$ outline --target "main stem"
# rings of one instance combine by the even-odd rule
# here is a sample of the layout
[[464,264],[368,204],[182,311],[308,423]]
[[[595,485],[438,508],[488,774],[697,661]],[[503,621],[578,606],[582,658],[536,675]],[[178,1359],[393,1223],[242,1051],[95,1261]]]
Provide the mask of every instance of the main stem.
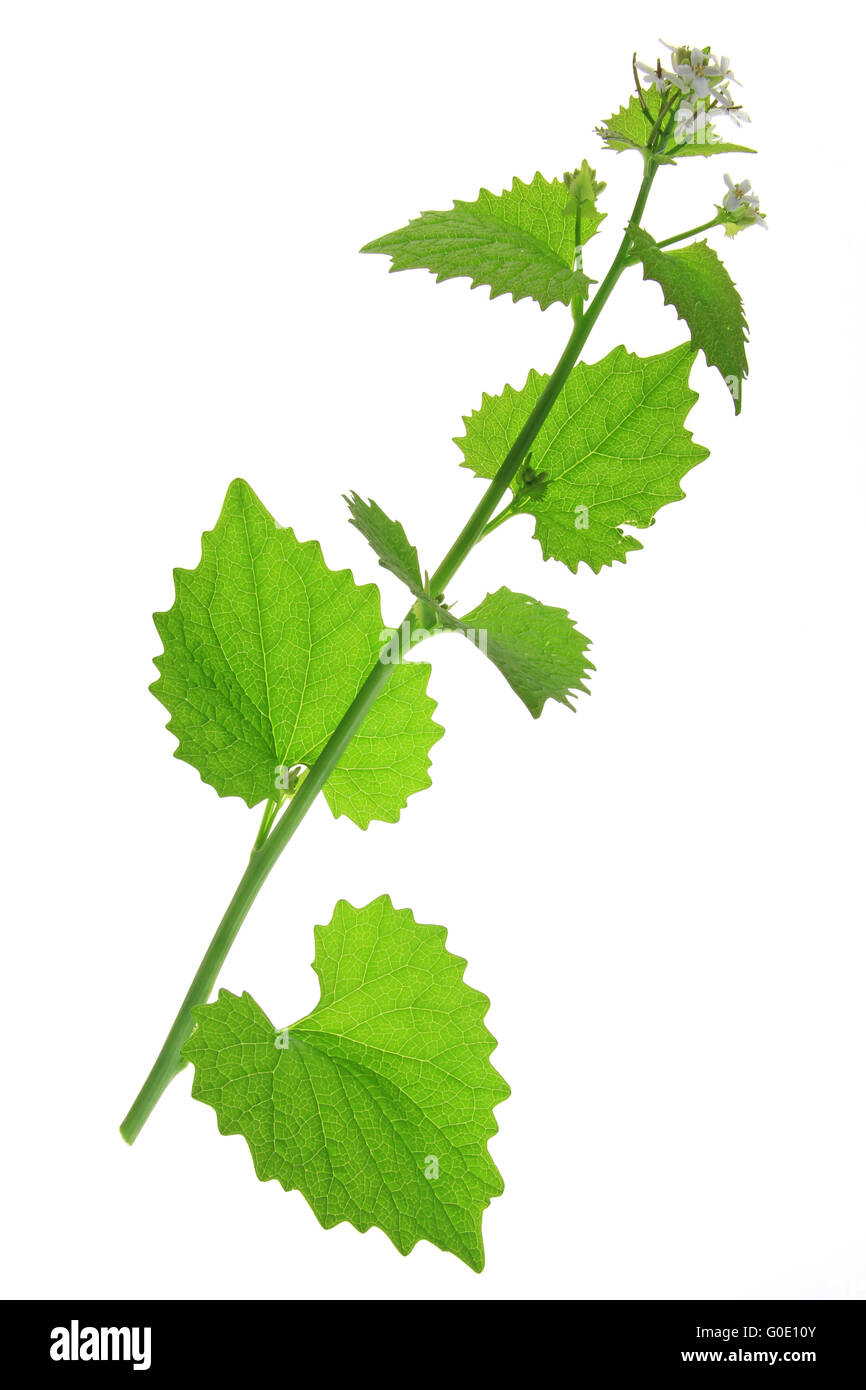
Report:
[[[193,1010],[207,1001],[235,937],[264,882],[390,678],[395,664],[378,659],[314,765],[307,772],[287,808],[264,839],[258,836],[247,867],[197,971],[151,1071],[119,1129],[124,1139],[132,1144],[169,1083],[187,1065],[179,1052],[194,1028]],[[585,313],[578,318],[564,351],[530,415],[475,510],[428,582],[433,595],[441,594],[483,534],[571,372],[603,308],[628,261],[631,239],[627,229],[618,252]],[[640,223],[657,166],[649,158],[629,226]],[[401,628],[401,657],[409,651],[415,619],[411,609]]]

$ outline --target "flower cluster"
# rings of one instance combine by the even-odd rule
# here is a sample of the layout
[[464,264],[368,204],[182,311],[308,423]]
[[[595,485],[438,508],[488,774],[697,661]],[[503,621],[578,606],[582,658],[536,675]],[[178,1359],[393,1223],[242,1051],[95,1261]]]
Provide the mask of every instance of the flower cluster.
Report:
[[639,62],[635,67],[649,78],[650,82],[662,96],[678,91],[682,97],[682,107],[694,117],[698,109],[707,110],[717,108],[729,115],[739,125],[751,120],[730,91],[731,82],[741,85],[733,74],[729,58],[725,56],[717,59],[708,47],[702,49],[685,45],[671,45],[662,40],[658,40],[671,53],[671,70],[665,69],[659,59],[654,68]]

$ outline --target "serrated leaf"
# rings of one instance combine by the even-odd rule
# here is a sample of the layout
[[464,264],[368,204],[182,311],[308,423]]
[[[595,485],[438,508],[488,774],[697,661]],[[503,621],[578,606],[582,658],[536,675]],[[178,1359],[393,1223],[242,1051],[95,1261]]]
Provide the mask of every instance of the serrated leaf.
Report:
[[658,95],[652,87],[645,95],[645,99],[649,113],[649,119],[637,95],[632,95],[627,104],[611,115],[600,130],[606,143],[617,152],[632,148],[644,148],[660,110]]
[[585,680],[594,667],[584,656],[590,642],[574,626],[566,610],[547,606],[529,596],[502,587],[460,619],[461,628],[472,630],[474,643],[479,646],[479,634],[484,634],[484,650],[535,718],[540,717],[546,699],[553,699],[573,709],[569,696],[580,690],[589,693]]
[[[176,599],[171,609],[154,617],[165,650],[155,661],[160,676],[150,689],[172,714],[167,727],[178,739],[176,756],[191,764],[221,796],[240,795],[250,806],[274,796],[278,769],[313,764],[379,656],[384,626],[376,586],[357,586],[349,572],[328,569],[317,541],[300,542],[290,528],[279,528],[247,483],[238,479],[230,485],[216,528],[202,537],[202,558],[195,570],[175,570]],[[335,815],[346,814],[363,827],[372,819],[396,820],[409,795],[429,785],[427,752],[443,730],[431,720],[436,703],[425,694],[429,665],[414,663],[397,669],[324,788],[324,794]]]
[[[576,298],[585,299],[591,282],[581,271],[574,269],[574,218],[564,216],[569,191],[560,180],[547,181],[539,172],[528,185],[515,177],[512,188],[496,196],[484,188],[475,202],[456,201],[452,210],[425,212],[404,227],[364,245],[362,252],[388,254],[392,260],[391,270],[426,269],[436,274],[437,281],[468,276],[474,286],[489,285],[492,298],[509,292],[516,301],[527,296],[535,299],[544,310],[556,301],[568,305]],[[594,233],[603,215],[588,209],[582,219],[582,243]]]
[[741,410],[743,381],[748,371],[745,347],[748,327],[743,314],[742,300],[724,265],[705,240],[672,250],[660,250],[652,237],[641,229],[633,229],[632,236],[634,251],[643,265],[644,279],[653,279],[661,286],[666,304],[672,305],[689,327],[693,346],[703,350],[708,364],[718,369],[731,392],[736,414]]
[[[581,560],[598,573],[602,566],[625,560],[628,551],[642,548],[640,542],[620,529],[624,525],[644,528],[651,525],[660,506],[684,497],[679,480],[709,453],[694,441],[682,424],[698,396],[687,384],[696,353],[689,343],[644,359],[619,346],[597,364],[580,363],[571,373],[532,446],[532,467],[549,478],[543,494],[531,499],[526,508],[536,516],[535,534],[545,557],[559,559],[575,572]],[[493,478],[549,379],[532,370],[522,391],[507,386],[499,397],[483,396],[481,409],[464,418],[466,435],[455,440],[464,454],[464,465],[483,478]]]
[[[632,94],[628,103],[611,116],[600,131],[607,145],[616,152],[631,149],[643,149],[661,109],[660,95],[652,86],[643,93],[649,115],[648,119],[637,96]],[[729,153],[755,153],[754,149],[722,140],[710,119],[705,119],[688,140],[668,153],[656,156],[658,163],[675,163],[678,158]]]
[[249,994],[238,997],[222,989],[216,1002],[195,1009],[196,1027],[182,1054],[196,1067],[192,1095],[215,1109],[221,1134],[240,1134],[247,1140],[259,1180],[277,1179],[286,1190],[300,1190],[325,1229],[347,1220],[361,1232],[379,1226],[405,1256],[421,1238],[459,1257],[477,1271],[484,1266],[481,1213],[504,1186],[485,1146],[498,1129],[491,1112],[510,1092],[489,1061],[495,1042],[482,1022],[490,1001],[461,980],[467,962],[447,952],[445,929],[417,923],[409,910],[396,910],[386,895],[359,909],[340,901],[329,926],[316,928],[315,968],[322,998],[310,1015],[287,1029],[277,1031]]
[[401,524],[397,521],[392,521],[373,500],[365,502],[355,492],[345,497],[351,514],[351,522],[363,535],[379,558],[379,563],[397,577],[417,596],[423,595],[423,582],[416,548],[411,545]]

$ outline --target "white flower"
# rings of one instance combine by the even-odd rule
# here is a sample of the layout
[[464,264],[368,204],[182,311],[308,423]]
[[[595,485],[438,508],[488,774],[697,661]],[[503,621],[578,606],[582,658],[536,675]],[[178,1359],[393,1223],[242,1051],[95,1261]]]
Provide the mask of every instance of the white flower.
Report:
[[724,182],[729,190],[723,199],[723,205],[727,211],[734,212],[745,206],[758,207],[759,203],[758,197],[751,192],[751,183],[748,179],[735,184],[729,174],[724,174]]
[[718,79],[721,75],[721,71],[712,54],[706,54],[700,49],[692,47],[688,61],[676,63],[676,71],[683,85],[683,89],[699,98],[707,98],[711,93],[711,79]]
[[728,192],[724,195],[722,204],[718,211],[726,215],[726,231],[731,235],[744,227],[754,225],[767,229],[765,214],[760,212],[758,196],[751,191],[751,183],[748,179],[735,184],[730,175],[725,174],[724,179]]
[[714,96],[722,109],[738,126],[751,121],[748,113],[737,104],[729,91],[727,82],[715,91]]

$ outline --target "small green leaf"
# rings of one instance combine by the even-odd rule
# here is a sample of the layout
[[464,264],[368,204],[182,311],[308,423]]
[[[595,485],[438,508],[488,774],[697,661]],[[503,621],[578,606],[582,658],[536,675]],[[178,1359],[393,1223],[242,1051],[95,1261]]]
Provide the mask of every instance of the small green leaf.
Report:
[[379,558],[379,563],[398,578],[417,596],[423,596],[423,583],[416,548],[411,545],[401,524],[390,519],[374,501],[364,502],[355,492],[345,497],[351,513],[351,522],[363,535]]
[[584,657],[590,642],[574,626],[566,610],[547,606],[533,598],[503,587],[489,595],[474,609],[460,619],[461,629],[471,631],[475,645],[480,645],[536,719],[540,716],[546,699],[553,699],[573,709],[569,696],[580,690],[589,693],[584,681],[595,667]]
[[667,154],[660,157],[658,161],[661,164],[675,164],[677,160],[687,157],[707,157],[719,154],[756,154],[753,148],[734,143],[724,141],[718,138],[713,130],[709,137],[698,141],[690,140],[678,146]]
[[220,991],[218,1001],[195,1009],[196,1027],[182,1054],[196,1067],[192,1095],[215,1109],[220,1133],[245,1137],[260,1181],[277,1179],[286,1191],[299,1189],[326,1230],[346,1220],[362,1232],[379,1226],[404,1256],[423,1238],[480,1271],[484,1264],[481,1213],[504,1186],[485,1146],[498,1129],[491,1111],[510,1091],[489,1060],[495,1042],[483,1023],[490,1001],[462,981],[466,961],[447,952],[443,927],[418,924],[409,910],[396,910],[385,895],[359,909],[339,901],[329,926],[316,928],[315,966],[321,989],[320,1001],[306,1019],[278,1031],[250,996]]
[[[687,383],[696,352],[688,343],[656,356],[641,358],[618,346],[597,364],[580,363],[571,373],[532,446],[532,467],[548,477],[543,494],[529,498],[527,508],[536,518],[535,534],[545,557],[561,560],[575,573],[581,560],[598,573],[604,565],[625,560],[628,551],[642,548],[638,540],[619,529],[623,526],[648,527],[660,507],[684,496],[679,480],[709,453],[694,441],[682,424],[698,396]],[[464,418],[466,435],[455,440],[464,454],[464,465],[483,478],[493,478],[549,379],[532,370],[522,391],[507,386],[500,397],[483,396],[481,409]]]
[[[356,586],[350,572],[329,570],[317,541],[299,542],[290,528],[279,528],[247,483],[237,480],[230,485],[217,526],[202,537],[202,559],[195,570],[175,570],[176,599],[171,609],[154,617],[165,650],[155,661],[160,676],[150,689],[172,714],[167,728],[179,739],[176,756],[191,764],[221,796],[240,795],[250,806],[278,795],[280,769],[313,764],[380,655],[384,625],[375,585]],[[428,750],[443,731],[431,718],[436,703],[425,694],[429,665],[414,662],[396,670],[323,790],[334,815],[345,814],[364,827],[371,819],[396,820],[409,794],[430,785]]]
[[743,381],[748,371],[745,347],[748,326],[743,315],[742,300],[724,265],[705,240],[672,250],[660,250],[651,236],[641,229],[633,229],[632,236],[635,252],[644,267],[644,279],[653,279],[661,286],[666,304],[672,305],[689,327],[693,346],[703,350],[708,364],[717,367],[732,394],[736,413],[741,410]]
[[[388,254],[392,259],[391,271],[423,268],[435,273],[438,281],[458,277],[470,277],[473,286],[489,285],[492,298],[509,292],[515,300],[531,296],[545,309],[557,301],[567,305],[577,298],[585,299],[591,282],[581,271],[574,269],[575,218],[564,216],[569,192],[560,180],[547,181],[539,172],[528,185],[515,177],[512,188],[496,196],[484,188],[475,202],[456,201],[451,211],[427,211],[404,227],[365,245],[362,252]],[[602,216],[589,208],[582,220],[582,242],[591,236]]]

